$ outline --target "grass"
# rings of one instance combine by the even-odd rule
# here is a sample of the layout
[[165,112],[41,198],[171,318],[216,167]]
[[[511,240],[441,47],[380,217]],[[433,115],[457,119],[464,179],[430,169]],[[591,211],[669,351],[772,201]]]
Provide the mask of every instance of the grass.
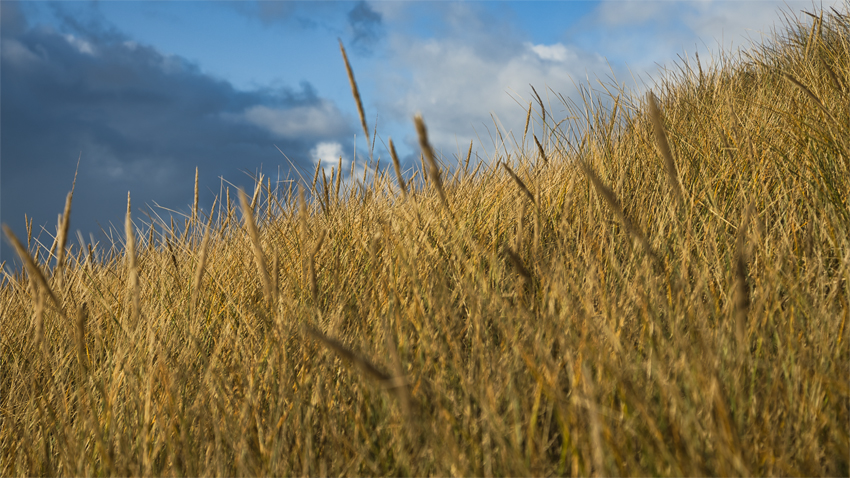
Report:
[[617,90],[609,95],[612,109],[588,95],[583,106],[564,101],[573,123],[554,123],[554,108],[539,99],[514,156],[496,154],[471,171],[468,155],[453,175],[432,155],[423,118],[416,118],[426,171],[404,180],[392,147],[395,176],[381,169],[364,188],[342,182],[339,166],[329,179],[317,169],[308,192],[276,189],[259,177],[251,200],[240,190],[238,207],[226,195],[206,214],[196,205],[183,228],[156,218],[147,224],[133,220],[128,202],[126,241],[70,247],[66,243],[71,194],[53,248],[18,240],[6,229],[27,269],[4,277],[0,286],[0,475],[479,475],[850,475],[850,407],[848,321],[850,312],[850,27],[847,12],[813,13],[811,23],[788,17],[785,32],[737,59],[719,56],[714,67],[680,65],[650,97]]

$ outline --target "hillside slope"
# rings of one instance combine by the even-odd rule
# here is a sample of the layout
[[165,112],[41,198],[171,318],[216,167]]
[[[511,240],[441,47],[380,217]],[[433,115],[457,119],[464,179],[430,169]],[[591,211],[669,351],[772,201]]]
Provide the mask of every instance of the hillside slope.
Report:
[[848,386],[850,286],[850,15],[829,10],[788,22],[782,35],[740,59],[720,58],[715,68],[681,65],[650,98],[613,91],[613,111],[595,103],[569,106],[576,123],[551,118],[551,105],[536,104],[527,133],[512,139],[527,152],[521,157],[495,157],[479,167],[463,165],[452,173],[428,162],[403,189],[390,168],[362,188],[317,174],[307,186],[313,201],[259,182],[254,198],[221,198],[208,217],[196,208],[184,231],[171,222],[128,225],[131,240],[81,251],[59,237],[50,252],[22,240],[21,254],[30,260],[28,272],[3,278],[0,287],[0,475],[522,475],[850,475],[850,390]]

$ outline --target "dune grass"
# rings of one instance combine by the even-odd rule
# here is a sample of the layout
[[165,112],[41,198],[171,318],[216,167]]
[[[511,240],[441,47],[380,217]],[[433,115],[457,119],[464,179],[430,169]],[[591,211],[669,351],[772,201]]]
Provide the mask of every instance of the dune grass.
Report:
[[506,476],[547,475],[849,475],[850,471],[850,351],[847,327],[850,306],[850,24],[847,12],[828,11],[787,20],[784,32],[740,58],[718,57],[714,66],[681,64],[650,97],[613,89],[606,101],[588,95],[585,106],[564,102],[571,120],[555,123],[555,108],[536,97],[516,156],[495,155],[474,168],[461,156],[456,171],[446,170],[428,146],[426,119],[416,118],[425,167],[405,180],[393,148],[394,175],[382,168],[365,187],[342,181],[339,165],[329,178],[318,168],[311,184],[280,190],[259,178],[253,196],[221,197],[207,214],[196,203],[184,228],[158,220],[145,224],[128,212],[125,240],[83,247],[66,245],[71,195],[51,249],[5,232],[21,253],[26,270],[3,277],[0,292],[0,475],[287,475],[419,475]]

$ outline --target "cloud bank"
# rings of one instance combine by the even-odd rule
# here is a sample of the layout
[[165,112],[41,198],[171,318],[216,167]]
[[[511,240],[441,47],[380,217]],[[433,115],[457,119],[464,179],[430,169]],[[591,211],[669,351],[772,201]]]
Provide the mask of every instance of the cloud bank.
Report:
[[[136,218],[145,204],[156,204],[183,211],[192,201],[195,166],[201,170],[201,204],[211,205],[214,194],[219,194],[220,176],[241,186],[252,183],[244,171],[255,172],[262,166],[266,175],[276,175],[280,164],[284,176],[291,167],[274,146],[279,147],[298,166],[308,171],[312,165],[312,151],[317,143],[347,140],[352,134],[351,123],[332,101],[320,97],[308,82],[292,87],[239,92],[226,82],[202,73],[198,66],[176,55],[167,55],[99,25],[78,22],[64,31],[29,23],[19,4],[3,1],[2,6],[2,101],[0,107],[2,174],[0,214],[19,236],[24,236],[24,213],[51,232],[55,232],[55,220],[71,187],[77,161],[81,156],[72,214],[72,230],[81,229],[86,236],[111,222],[121,225],[128,190],[132,193]],[[1,260],[12,260],[5,240]],[[43,233],[41,241],[53,241]]]
[[[433,145],[449,157],[460,149],[463,155],[471,139],[491,153],[500,143],[496,123],[501,124],[503,136],[510,130],[519,140],[525,123],[525,109],[534,98],[530,85],[534,86],[556,121],[569,114],[559,95],[583,105],[577,86],[602,92],[604,85],[619,84],[639,94],[662,78],[663,70],[698,52],[705,68],[720,51],[744,49],[769,38],[774,25],[780,26],[784,12],[812,11],[811,1],[759,2],[699,1],[634,1],[600,2],[581,19],[567,19],[557,41],[536,42],[531,31],[519,27],[509,14],[481,3],[437,3],[403,9],[392,3],[375,2],[374,6],[389,22],[410,22],[412,18],[429,18],[426,33],[412,28],[390,28],[384,46],[381,66],[366,70],[381,97],[367,99],[383,115],[400,124],[409,125],[403,141],[413,153],[407,160],[416,163],[416,139],[409,120],[415,112],[423,112]],[[824,8],[841,2],[827,1]]]

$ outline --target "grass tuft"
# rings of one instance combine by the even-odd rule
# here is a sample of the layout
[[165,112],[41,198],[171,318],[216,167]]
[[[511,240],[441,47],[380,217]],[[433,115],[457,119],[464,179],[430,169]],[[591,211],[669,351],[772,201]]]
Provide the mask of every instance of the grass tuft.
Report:
[[[850,316],[850,159],[847,153],[850,15],[831,10],[788,20],[785,31],[744,55],[678,67],[652,88],[663,101],[623,88],[584,89],[586,104],[564,103],[566,119],[556,122],[535,90],[540,130],[527,151],[497,152],[471,166],[472,148],[452,172],[433,154],[422,117],[415,117],[424,168],[407,178],[390,142],[398,190],[385,160],[369,157],[370,183],[343,176],[341,158],[328,179],[322,170],[283,191],[258,176],[253,196],[237,191],[245,227],[236,222],[227,190],[209,211],[195,199],[182,228],[172,218],[133,223],[128,196],[125,230],[104,243],[66,245],[71,195],[51,245],[33,236],[29,218],[25,245],[3,226],[24,270],[4,274],[0,293],[0,476],[69,475],[289,476],[294,475],[444,476],[631,475],[637,476],[850,475],[850,408],[848,322]],[[341,47],[363,126],[368,133],[350,66]]]

